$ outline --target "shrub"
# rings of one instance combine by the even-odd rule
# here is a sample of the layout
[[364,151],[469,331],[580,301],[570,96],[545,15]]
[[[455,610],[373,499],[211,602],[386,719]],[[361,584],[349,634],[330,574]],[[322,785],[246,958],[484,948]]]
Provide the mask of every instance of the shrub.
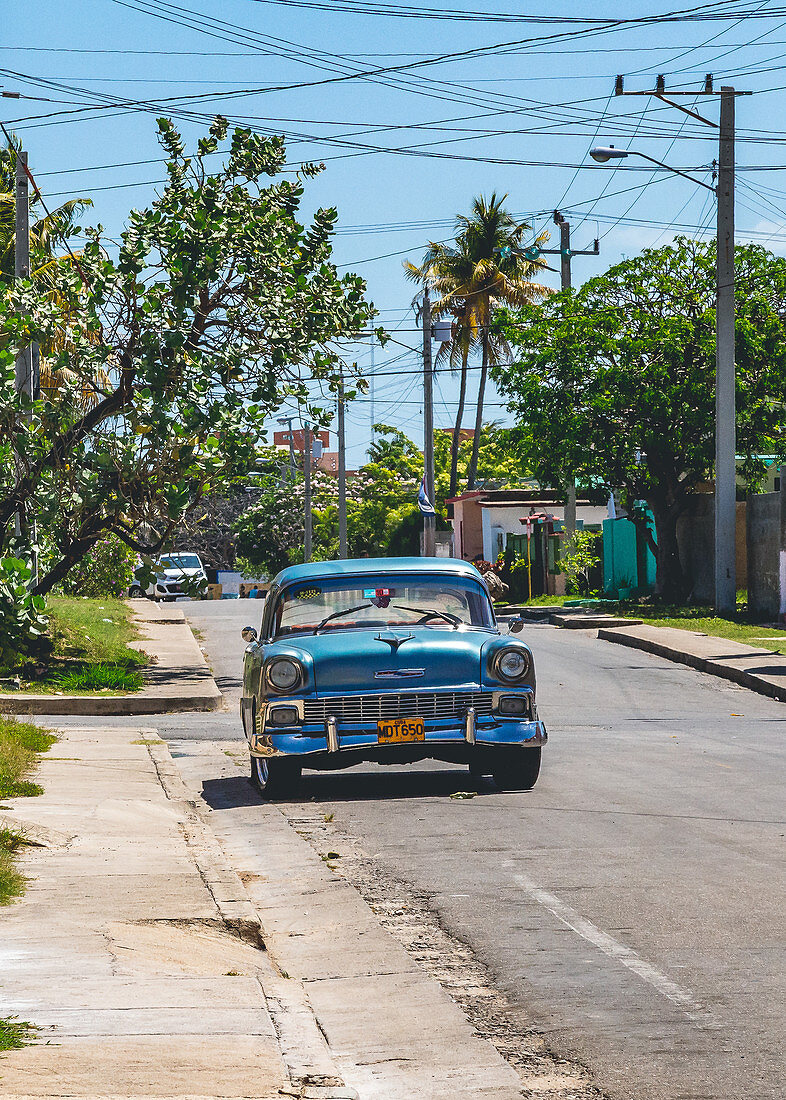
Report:
[[43,597],[32,595],[29,589],[31,570],[23,560],[12,557],[0,558],[0,667],[13,667],[23,658],[40,655],[49,645],[46,633],[48,622],[45,612],[46,604]]
[[62,585],[62,589],[66,594],[90,597],[119,597],[125,595],[132,581],[137,555],[115,535],[111,535],[96,543],[83,559],[70,570]]
[[600,562],[600,553],[595,549],[601,536],[598,532],[576,530],[573,535],[565,539],[560,556],[560,565],[567,578],[567,587],[570,592],[585,595],[589,592],[589,578],[591,570]]

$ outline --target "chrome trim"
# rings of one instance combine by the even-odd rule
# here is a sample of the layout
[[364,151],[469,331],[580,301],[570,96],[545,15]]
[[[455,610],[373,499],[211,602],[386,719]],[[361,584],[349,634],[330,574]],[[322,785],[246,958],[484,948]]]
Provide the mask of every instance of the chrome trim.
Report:
[[419,678],[425,675],[425,669],[411,668],[413,669],[387,670],[382,670],[374,673],[374,677],[380,679],[400,679]]
[[[258,721],[263,718],[262,729],[266,724],[266,720],[267,710],[273,707],[282,706],[288,706],[296,709],[298,714],[299,724],[303,724],[304,716],[304,704],[302,699],[292,699],[276,696],[265,701],[262,704],[258,717]],[[287,727],[270,727],[279,730]]]
[[271,735],[263,733],[253,733],[249,739],[249,750],[251,755],[268,758],[271,757],[288,755],[273,746]]
[[340,745],[336,718],[331,715],[326,719],[326,728],[327,748],[329,753],[335,753],[339,751]]
[[[537,712],[535,701],[534,691],[530,688],[523,689],[517,692],[508,687],[508,689],[495,691],[492,694],[492,706],[494,714],[504,719],[523,720],[533,721],[537,720]],[[521,694],[528,698],[528,710],[522,715],[499,715],[499,702],[501,697],[510,695],[513,694]]]
[[381,694],[367,694],[336,696],[322,699],[304,699],[304,725],[324,725],[329,715],[335,716],[337,721],[348,724],[356,724],[410,717],[418,717],[435,720],[454,720],[458,724],[463,723],[468,707],[472,706],[478,715],[492,716],[492,691],[392,692]]
[[467,709],[467,711],[465,722],[465,739],[469,745],[475,745],[476,741],[475,718],[475,708],[471,706]]

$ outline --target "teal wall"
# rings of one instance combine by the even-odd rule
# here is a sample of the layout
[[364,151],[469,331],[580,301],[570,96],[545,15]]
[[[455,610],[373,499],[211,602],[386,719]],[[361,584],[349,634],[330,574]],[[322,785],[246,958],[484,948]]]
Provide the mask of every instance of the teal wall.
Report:
[[[635,524],[626,518],[608,519],[603,522],[603,564],[605,593],[611,596],[626,595],[632,592],[648,592],[654,589],[656,577],[656,561],[643,535],[639,533]],[[654,530],[654,521],[648,512],[648,526]]]

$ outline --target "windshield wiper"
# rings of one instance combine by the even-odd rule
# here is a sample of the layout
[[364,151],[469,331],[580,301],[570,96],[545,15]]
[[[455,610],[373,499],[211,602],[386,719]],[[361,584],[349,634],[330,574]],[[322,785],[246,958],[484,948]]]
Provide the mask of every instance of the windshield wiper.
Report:
[[437,609],[421,608],[408,607],[404,605],[390,605],[398,609],[410,611],[414,613],[417,613],[429,618],[436,617],[441,617],[456,629],[463,623],[462,619],[452,614],[441,611]]
[[360,610],[365,609],[374,605],[370,603],[367,603],[350,608],[337,611],[332,613],[322,620],[316,627],[313,632],[315,635],[330,621],[334,619],[339,618],[344,615],[352,614]]

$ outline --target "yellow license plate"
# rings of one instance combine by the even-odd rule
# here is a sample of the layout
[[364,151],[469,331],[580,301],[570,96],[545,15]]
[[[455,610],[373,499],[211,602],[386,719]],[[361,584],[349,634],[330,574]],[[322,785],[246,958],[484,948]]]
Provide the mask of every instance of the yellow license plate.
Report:
[[377,724],[378,728],[378,743],[385,744],[425,741],[424,721],[420,718],[386,720],[379,720]]

